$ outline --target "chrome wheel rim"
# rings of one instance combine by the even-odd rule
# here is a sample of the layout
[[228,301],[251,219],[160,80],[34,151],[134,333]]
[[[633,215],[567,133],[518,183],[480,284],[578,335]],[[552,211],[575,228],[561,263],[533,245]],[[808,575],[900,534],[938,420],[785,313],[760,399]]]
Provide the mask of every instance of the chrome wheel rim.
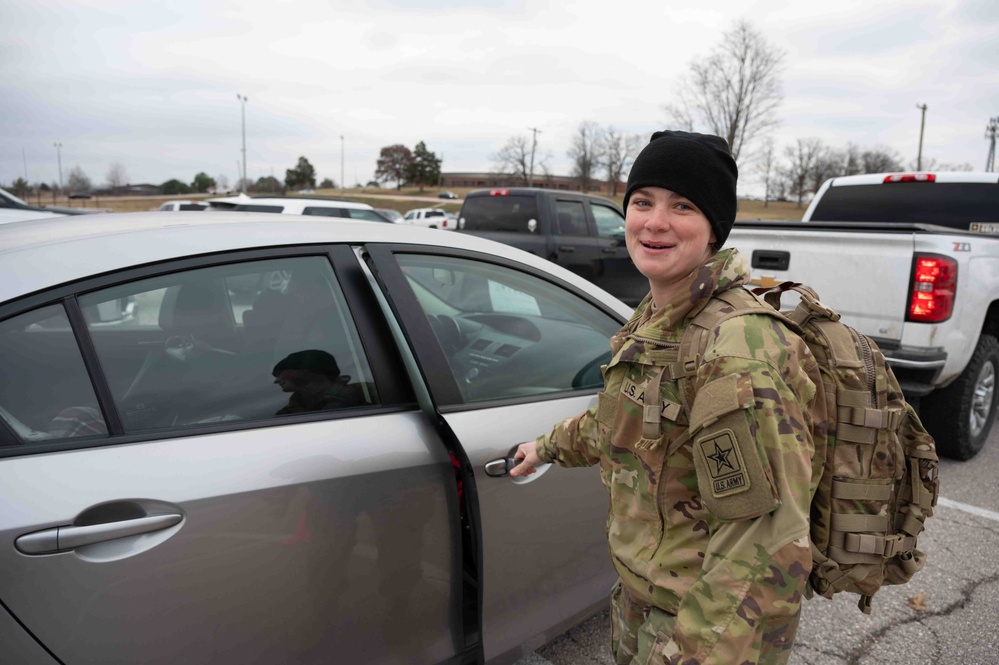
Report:
[[995,382],[996,374],[995,367],[990,361],[983,365],[980,371],[975,385],[972,406],[970,413],[970,424],[971,434],[976,437],[982,433],[988,421],[992,408],[995,389]]

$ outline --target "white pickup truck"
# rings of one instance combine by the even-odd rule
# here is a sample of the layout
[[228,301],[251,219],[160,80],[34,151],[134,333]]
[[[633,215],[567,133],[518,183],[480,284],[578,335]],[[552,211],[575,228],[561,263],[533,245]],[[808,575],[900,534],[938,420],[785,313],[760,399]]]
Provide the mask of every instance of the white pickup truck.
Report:
[[753,284],[768,287],[790,279],[814,287],[824,302],[838,310],[847,323],[878,342],[910,401],[918,403],[923,421],[935,438],[940,454],[957,459],[971,459],[985,444],[997,412],[999,363],[999,177],[996,173],[892,173],[839,177],[824,182],[799,222],[738,221],[727,243],[751,259]]

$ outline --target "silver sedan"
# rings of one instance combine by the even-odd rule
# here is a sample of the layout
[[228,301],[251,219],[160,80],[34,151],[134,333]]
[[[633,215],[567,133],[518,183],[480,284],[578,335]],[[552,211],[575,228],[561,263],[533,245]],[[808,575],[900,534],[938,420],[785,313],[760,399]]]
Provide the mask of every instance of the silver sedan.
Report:
[[[255,213],[98,215],[0,225],[0,508],[0,639],[4,661],[23,665],[253,663],[482,663],[514,660],[603,607],[614,576],[604,541],[606,498],[596,469],[571,471],[552,467],[525,482],[506,475],[514,447],[594,403],[609,338],[631,311],[600,289],[543,259],[474,237],[397,226]],[[102,312],[130,302],[133,315],[109,320]]]

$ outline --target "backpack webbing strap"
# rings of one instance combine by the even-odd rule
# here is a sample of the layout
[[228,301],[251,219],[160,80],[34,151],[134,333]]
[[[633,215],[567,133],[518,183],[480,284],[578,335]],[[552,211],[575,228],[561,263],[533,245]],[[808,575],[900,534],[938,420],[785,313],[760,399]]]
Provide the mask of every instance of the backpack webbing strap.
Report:
[[875,484],[855,482],[834,478],[830,490],[831,496],[837,499],[879,501],[888,501],[892,494],[892,484]]

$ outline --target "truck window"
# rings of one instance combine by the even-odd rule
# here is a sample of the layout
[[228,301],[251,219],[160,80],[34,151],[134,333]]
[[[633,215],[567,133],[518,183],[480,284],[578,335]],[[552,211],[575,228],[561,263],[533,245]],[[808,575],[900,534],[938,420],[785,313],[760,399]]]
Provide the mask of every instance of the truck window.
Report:
[[535,196],[486,196],[466,198],[460,214],[465,220],[464,229],[470,231],[499,231],[529,233],[528,220],[538,220],[537,204]]
[[870,185],[832,186],[828,188],[813,212],[811,221],[916,223],[932,224],[968,231],[972,224],[995,224],[999,219],[999,185],[992,183],[893,183]]
[[581,201],[574,201],[558,200],[556,203],[557,219],[560,234],[567,236],[588,236],[589,234],[583,204]]

